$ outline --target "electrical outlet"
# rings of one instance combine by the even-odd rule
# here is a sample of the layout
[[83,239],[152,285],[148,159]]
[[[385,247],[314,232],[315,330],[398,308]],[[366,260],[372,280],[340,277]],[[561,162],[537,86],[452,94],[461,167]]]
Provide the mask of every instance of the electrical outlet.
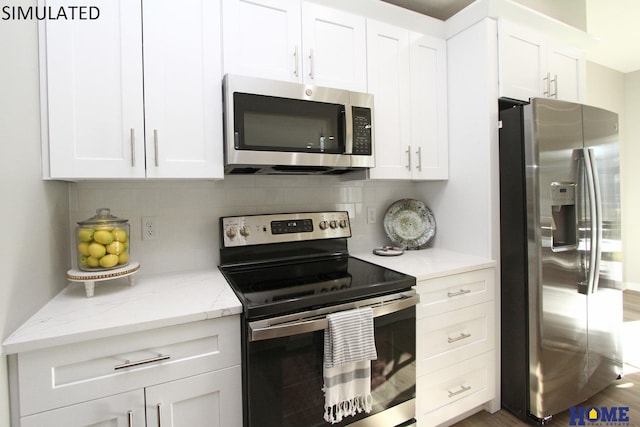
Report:
[[158,221],[157,217],[141,217],[142,229],[142,240],[154,240],[158,238]]
[[367,223],[371,224],[376,223],[376,209],[372,207],[368,207],[367,210]]

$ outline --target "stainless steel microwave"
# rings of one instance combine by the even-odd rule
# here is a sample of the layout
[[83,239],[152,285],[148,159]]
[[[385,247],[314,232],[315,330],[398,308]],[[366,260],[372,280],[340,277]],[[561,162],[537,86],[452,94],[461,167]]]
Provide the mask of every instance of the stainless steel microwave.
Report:
[[223,81],[224,105],[225,174],[340,174],[355,170],[374,167],[373,95],[331,88],[226,74]]

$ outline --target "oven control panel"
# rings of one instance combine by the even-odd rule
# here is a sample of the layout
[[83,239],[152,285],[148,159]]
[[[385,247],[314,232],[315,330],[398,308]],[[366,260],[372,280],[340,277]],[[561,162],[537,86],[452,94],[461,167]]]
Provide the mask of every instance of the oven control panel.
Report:
[[318,212],[275,214],[223,217],[220,219],[222,240],[223,247],[249,246],[253,245],[299,241],[351,237],[351,230],[347,211],[330,211],[328,212]]

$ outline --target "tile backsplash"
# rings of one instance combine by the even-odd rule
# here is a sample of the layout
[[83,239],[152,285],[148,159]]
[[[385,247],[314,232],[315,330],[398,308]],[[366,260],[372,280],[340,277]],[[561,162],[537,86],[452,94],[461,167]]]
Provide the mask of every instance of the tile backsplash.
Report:
[[[367,250],[388,243],[383,228],[383,218],[388,206],[398,199],[416,197],[415,183],[405,181],[345,181],[335,176],[261,176],[239,175],[225,177],[224,181],[89,181],[70,184],[70,224],[71,242],[75,242],[75,224],[94,215],[97,208],[106,207],[111,209],[112,214],[129,220],[131,231],[131,259],[141,263],[141,273],[149,274],[198,269],[215,268],[219,261],[219,216],[324,210],[345,210],[349,212],[353,234],[349,241],[349,250],[353,252]],[[141,217],[156,217],[157,239],[143,241],[141,237]],[[376,223],[367,223],[367,207],[376,209]],[[71,257],[74,263],[76,258],[74,251]]]

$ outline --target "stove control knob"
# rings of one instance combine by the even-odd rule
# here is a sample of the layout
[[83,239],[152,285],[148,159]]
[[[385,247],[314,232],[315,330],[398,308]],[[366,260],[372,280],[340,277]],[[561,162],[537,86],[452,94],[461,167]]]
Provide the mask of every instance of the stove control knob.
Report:
[[343,219],[344,220],[340,220],[339,223],[340,228],[346,228],[347,226],[347,221]]
[[330,222],[330,226],[332,229],[336,229],[338,226],[338,224],[336,220],[331,220]]
[[326,230],[328,227],[328,222],[325,220],[324,220],[319,223],[320,230]]
[[237,229],[234,227],[232,227],[228,229],[226,233],[227,237],[228,237],[231,239],[235,238],[237,234]]
[[246,226],[242,226],[239,231],[240,231],[240,234],[245,237],[249,236],[251,233],[251,232],[250,228]]

